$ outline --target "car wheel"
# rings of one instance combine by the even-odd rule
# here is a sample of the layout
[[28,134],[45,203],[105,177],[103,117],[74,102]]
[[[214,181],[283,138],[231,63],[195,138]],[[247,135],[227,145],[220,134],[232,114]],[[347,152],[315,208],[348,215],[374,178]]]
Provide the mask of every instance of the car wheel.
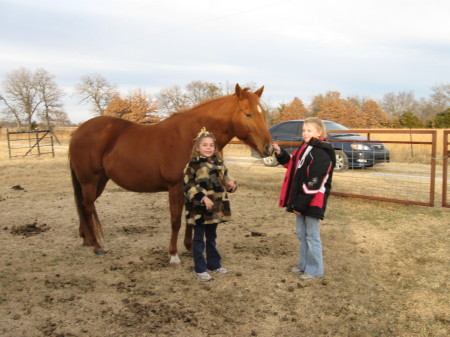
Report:
[[343,151],[339,150],[335,150],[336,161],[336,165],[335,166],[334,171],[339,172],[341,172],[348,168],[348,160],[347,156]]
[[267,166],[274,167],[272,166],[277,166],[278,164],[278,162],[274,155],[267,157],[266,157],[262,159],[264,164]]

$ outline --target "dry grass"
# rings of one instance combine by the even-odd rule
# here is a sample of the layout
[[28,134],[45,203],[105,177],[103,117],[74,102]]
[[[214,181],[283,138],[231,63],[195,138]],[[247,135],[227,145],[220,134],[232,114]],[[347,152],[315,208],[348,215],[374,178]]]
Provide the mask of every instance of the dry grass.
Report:
[[[450,325],[449,295],[450,235],[450,209],[403,205],[331,196],[326,218],[321,225],[326,277],[321,280],[304,282],[288,272],[297,259],[298,243],[294,233],[294,217],[276,206],[280,186],[284,173],[284,169],[229,164],[230,173],[238,180],[239,190],[231,196],[234,221],[220,226],[218,241],[224,264],[232,272],[207,284],[197,282],[192,275],[192,264],[187,254],[182,254],[183,267],[175,270],[167,267],[168,211],[166,194],[142,194],[127,192],[110,183],[97,204],[105,230],[106,256],[96,258],[89,249],[82,249],[77,233],[77,223],[69,177],[66,153],[58,153],[56,158],[47,157],[6,160],[2,146],[0,166],[0,246],[2,250],[0,265],[0,336],[102,336],[258,336],[263,337],[320,336],[354,337],[393,336],[448,336]],[[28,237],[13,234],[12,228],[33,223],[49,229]],[[246,154],[247,149],[230,147],[224,152],[228,156]],[[12,190],[13,185],[21,185],[26,190]]]

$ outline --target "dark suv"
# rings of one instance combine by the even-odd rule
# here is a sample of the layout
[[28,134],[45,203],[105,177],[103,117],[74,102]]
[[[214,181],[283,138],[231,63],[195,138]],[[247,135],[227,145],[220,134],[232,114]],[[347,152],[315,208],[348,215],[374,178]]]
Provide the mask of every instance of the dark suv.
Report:
[[[323,120],[327,130],[327,141],[329,141],[335,150],[336,156],[336,164],[335,171],[342,171],[348,167],[357,168],[370,167],[377,163],[385,163],[390,161],[390,153],[387,147],[382,143],[367,143],[367,138],[355,133],[333,133],[332,130],[350,130],[339,123]],[[274,141],[279,142],[303,142],[302,134],[303,120],[292,120],[273,125],[269,130]],[[278,163],[275,156],[263,158],[264,165],[268,166],[276,166]],[[297,145],[279,145],[290,154],[299,146]],[[258,155],[253,153],[253,157]],[[376,141],[372,138],[371,141]]]

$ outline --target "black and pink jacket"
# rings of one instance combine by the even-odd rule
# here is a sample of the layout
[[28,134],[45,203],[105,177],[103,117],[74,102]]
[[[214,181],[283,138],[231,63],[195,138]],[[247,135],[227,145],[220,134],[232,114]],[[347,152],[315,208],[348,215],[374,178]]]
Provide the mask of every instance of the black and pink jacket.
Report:
[[288,212],[298,211],[303,215],[323,219],[326,207],[327,200],[331,189],[332,176],[335,163],[335,154],[331,145],[318,139],[312,138],[309,143],[305,143],[290,155],[283,149],[280,154],[276,156],[279,163],[288,168],[285,176],[280,195],[279,207],[286,207]]

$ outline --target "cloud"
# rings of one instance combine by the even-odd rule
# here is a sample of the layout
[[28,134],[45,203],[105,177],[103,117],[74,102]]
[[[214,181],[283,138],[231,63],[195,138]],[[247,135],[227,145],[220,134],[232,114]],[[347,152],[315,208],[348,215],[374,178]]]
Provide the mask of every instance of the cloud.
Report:
[[[91,73],[98,73],[122,88],[138,87],[160,89],[197,80],[225,83],[244,83],[253,82],[266,87],[263,97],[273,104],[290,101],[296,96],[307,102],[315,95],[330,90],[339,90],[344,95],[355,94],[379,97],[388,92],[414,90],[418,96],[426,96],[434,83],[446,83],[450,77],[450,27],[446,24],[450,6],[447,0],[414,1],[366,0],[362,1],[346,0],[337,1],[259,0],[215,2],[204,0],[181,1],[107,0],[90,1],[86,0],[3,0],[0,28],[5,33],[0,36],[0,80],[9,72],[20,67],[35,68],[42,67],[56,76],[56,82],[67,88],[74,87],[82,76]],[[76,112],[76,104],[70,103],[69,116],[78,122],[86,117],[83,106]]]

